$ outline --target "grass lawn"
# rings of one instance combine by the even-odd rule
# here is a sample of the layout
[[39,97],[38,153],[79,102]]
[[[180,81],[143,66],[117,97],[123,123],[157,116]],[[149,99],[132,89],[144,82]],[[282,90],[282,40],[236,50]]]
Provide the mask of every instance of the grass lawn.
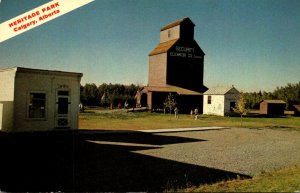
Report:
[[294,167],[286,168],[279,170],[271,172],[261,174],[251,179],[229,181],[221,182],[215,184],[209,185],[205,185],[195,188],[191,188],[183,190],[180,190],[180,192],[291,192],[300,191],[300,167]]
[[253,128],[264,128],[287,129],[295,129],[300,130],[300,117],[294,117],[290,116],[277,118],[258,118],[253,116],[251,117],[243,117],[242,122],[240,117],[228,117],[210,116],[200,115],[198,120],[194,120],[194,118],[189,115],[180,115],[178,120],[172,115],[159,113],[141,112],[127,112],[119,110],[121,111],[88,111],[80,114],[79,127],[80,129],[113,130],[137,130],[150,129],[173,128],[182,128],[208,126],[240,127]]

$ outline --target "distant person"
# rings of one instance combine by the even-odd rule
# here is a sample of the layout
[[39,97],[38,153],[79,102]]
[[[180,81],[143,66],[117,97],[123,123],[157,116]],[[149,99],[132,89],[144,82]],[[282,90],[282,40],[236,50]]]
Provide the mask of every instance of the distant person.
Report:
[[139,88],[136,93],[135,97],[134,97],[136,100],[136,107],[139,108],[141,107],[141,100],[142,94],[140,88]]
[[124,108],[126,111],[127,112],[128,112],[128,108],[129,104],[128,105],[127,99],[124,104]]
[[129,108],[128,107],[128,103],[126,99],[124,106],[125,109]]
[[198,109],[196,107],[194,111],[195,116],[195,120],[199,119],[198,118]]
[[81,104],[80,102],[79,107],[80,112],[84,112],[84,107],[82,103]]
[[120,101],[118,104],[118,108],[121,109],[122,107],[122,105]]
[[190,112],[191,117],[193,117],[194,112],[192,108]]
[[179,110],[176,106],[174,110],[175,116],[175,118],[178,119],[179,118],[178,114]]

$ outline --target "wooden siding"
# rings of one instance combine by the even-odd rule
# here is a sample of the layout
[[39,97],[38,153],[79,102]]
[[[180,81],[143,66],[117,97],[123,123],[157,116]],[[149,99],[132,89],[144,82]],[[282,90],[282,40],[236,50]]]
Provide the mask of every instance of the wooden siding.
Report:
[[166,53],[161,53],[163,54],[160,54],[149,57],[149,69],[148,82],[149,86],[166,86],[167,68],[167,64],[166,66],[167,61],[167,57]]
[[181,38],[180,37],[180,26],[176,26],[167,30],[163,31],[160,32],[160,43],[162,43],[172,40]]
[[260,102],[260,114],[269,115],[284,115],[284,111],[286,106],[286,103],[284,101],[280,100],[264,100]]

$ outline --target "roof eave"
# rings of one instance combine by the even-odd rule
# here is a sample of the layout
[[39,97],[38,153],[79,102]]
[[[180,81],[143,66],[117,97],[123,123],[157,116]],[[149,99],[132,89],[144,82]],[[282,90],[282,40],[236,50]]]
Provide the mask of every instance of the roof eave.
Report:
[[190,17],[186,17],[181,19],[168,24],[160,29],[160,31],[163,31],[179,25],[183,22],[187,20],[189,20],[195,27],[195,24],[188,18]]

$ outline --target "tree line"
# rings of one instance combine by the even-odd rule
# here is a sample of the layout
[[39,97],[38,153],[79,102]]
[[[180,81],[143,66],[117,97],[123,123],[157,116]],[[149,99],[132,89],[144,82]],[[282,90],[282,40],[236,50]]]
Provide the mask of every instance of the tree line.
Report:
[[[98,86],[93,83],[89,84],[86,84],[80,88],[80,99],[84,106],[97,106],[114,108],[119,107],[123,107],[126,101],[130,107],[135,106],[135,96],[138,89],[140,89],[140,86],[132,84],[131,85],[113,84],[108,84],[104,83]],[[290,83],[282,87],[278,87],[272,92],[258,91],[260,92],[247,92],[243,93],[246,106],[246,108],[251,109],[259,109],[259,104],[262,100],[271,99],[282,100],[286,102],[286,109],[291,111],[294,104],[300,104],[300,82],[295,84]]]
[[125,102],[126,103],[130,106],[135,106],[135,97],[136,93],[140,86],[132,84],[131,85],[113,84],[108,84],[104,83],[98,86],[96,84],[92,83],[90,84],[88,83],[83,86],[81,84],[80,91],[80,97],[81,103],[85,106],[97,106],[115,108],[119,108],[124,107]]
[[268,99],[278,100],[282,100],[286,102],[286,110],[292,110],[292,106],[295,104],[300,104],[300,82],[295,84],[288,83],[286,86],[278,87],[272,92],[258,91],[260,92],[252,92],[244,93],[244,95],[246,103],[246,107],[252,109],[259,109],[259,105],[260,101]]

